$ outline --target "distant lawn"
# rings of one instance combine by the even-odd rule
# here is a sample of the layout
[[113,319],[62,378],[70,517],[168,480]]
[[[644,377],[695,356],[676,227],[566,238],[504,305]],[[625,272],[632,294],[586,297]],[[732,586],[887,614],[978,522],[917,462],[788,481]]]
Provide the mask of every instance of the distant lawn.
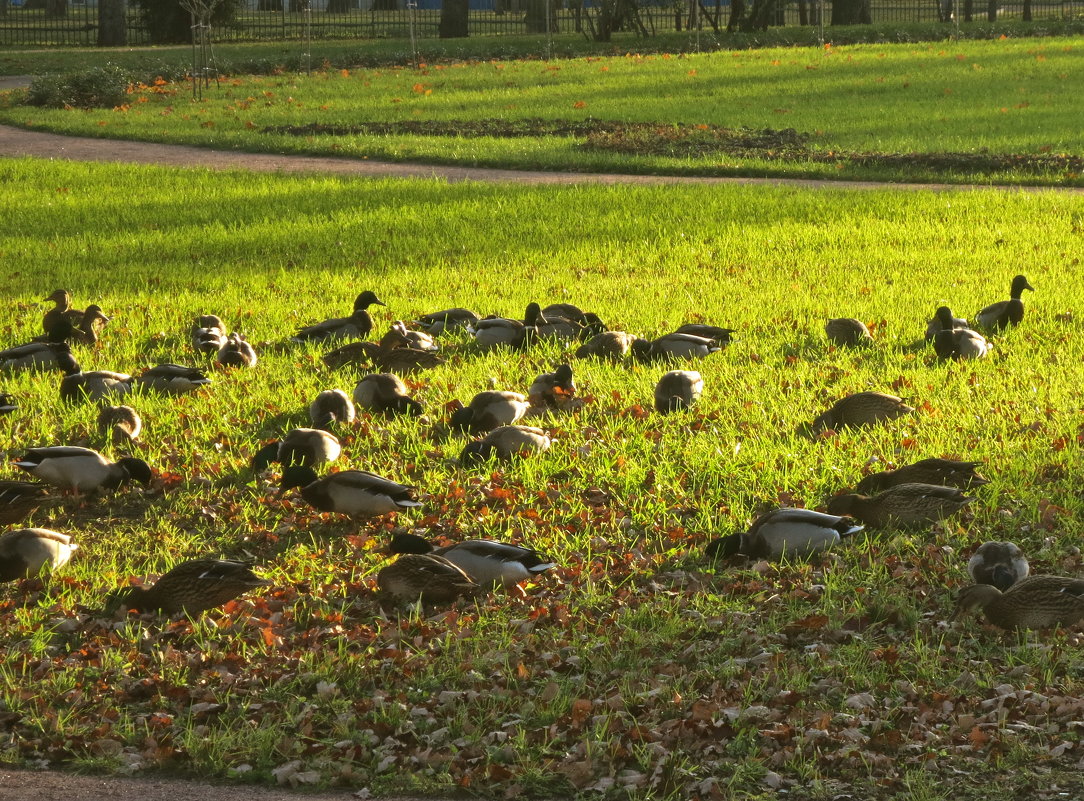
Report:
[[[737,51],[694,55],[635,55],[565,60],[435,64],[416,71],[410,68],[329,70],[309,76],[232,77],[195,103],[186,84],[137,89],[128,104],[115,110],[42,110],[15,105],[16,92],[0,112],[3,121],[64,133],[185,143],[223,148],[560,170],[719,175],[760,175],[1084,185],[1084,138],[1080,126],[1079,87],[1084,85],[1084,47],[1078,38]],[[554,134],[553,123],[582,124],[625,122],[615,130]],[[733,131],[770,129],[767,141],[752,147],[734,143]],[[510,136],[509,125],[523,128]]]

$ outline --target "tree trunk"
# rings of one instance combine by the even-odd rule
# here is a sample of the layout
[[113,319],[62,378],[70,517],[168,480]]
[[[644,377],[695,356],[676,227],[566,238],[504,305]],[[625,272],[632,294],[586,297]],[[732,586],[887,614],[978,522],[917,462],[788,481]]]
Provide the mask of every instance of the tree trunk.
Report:
[[806,0],[798,0],[797,4],[799,16],[799,23],[801,26],[805,26],[809,25],[809,21],[808,6]]
[[[558,32],[555,0],[528,0],[526,9],[525,22],[527,33],[537,33]],[[547,28],[547,9],[549,14],[549,20]]]
[[963,10],[964,22],[969,23],[973,21],[973,0],[964,0],[963,5]]
[[67,16],[67,0],[46,0],[45,9],[46,16],[52,18],[62,18]]
[[469,0],[442,0],[441,13],[438,30],[440,39],[468,37],[468,22]]
[[0,17],[4,17],[8,15],[9,9],[9,0],[0,0]]
[[125,46],[127,42],[127,24],[125,4],[125,0],[98,0],[98,46],[105,47]]
[[732,0],[730,13],[726,29],[727,33],[732,33],[739,29],[745,8],[743,0]]
[[988,0],[987,11],[987,20],[990,22],[995,22],[997,18],[998,3],[997,0]]
[[1022,20],[1028,22],[1032,22],[1032,4],[1031,0],[1024,0],[1023,4],[1022,13]]
[[870,18],[869,0],[833,0],[830,25],[846,25],[869,24]]

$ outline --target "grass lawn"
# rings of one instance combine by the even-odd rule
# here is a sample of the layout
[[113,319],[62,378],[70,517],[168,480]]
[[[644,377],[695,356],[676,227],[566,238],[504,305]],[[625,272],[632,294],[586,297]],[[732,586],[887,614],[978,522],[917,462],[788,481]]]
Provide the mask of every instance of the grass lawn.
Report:
[[1,121],[64,133],[186,143],[221,148],[560,170],[715,175],[763,175],[826,178],[1084,185],[1084,150],[1075,91],[1084,81],[1084,52],[1078,38],[893,45],[860,45],[819,49],[782,48],[685,55],[633,55],[553,61],[465,62],[410,68],[328,70],[309,76],[232,77],[194,102],[185,83],[139,88],[117,109],[38,109],[16,104],[22,93],[10,93],[0,112]]
[[[722,798],[863,796],[992,800],[1079,790],[1080,631],[1010,635],[979,624],[945,625],[971,549],[986,539],[1012,539],[1027,551],[1034,573],[1080,574],[1083,341],[1080,328],[1083,199],[1047,194],[806,191],[733,187],[512,187],[225,174],[9,160],[0,163],[3,271],[9,298],[0,345],[15,345],[40,332],[41,298],[60,285],[113,317],[98,347],[75,349],[85,369],[136,370],[162,361],[196,362],[186,332],[197,314],[216,313],[259,346],[261,361],[252,371],[215,371],[212,387],[184,398],[133,397],[147,427],[137,451],[160,475],[155,488],[62,503],[32,521],[73,534],[83,549],[53,580],[0,587],[0,760],[98,769],[174,772],[258,782],[338,783],[389,791],[557,794],[598,790],[613,798]],[[696,365],[708,388],[695,411],[662,417],[650,410],[651,389],[666,367],[573,361],[582,406],[535,419],[556,439],[551,453],[511,464],[464,469],[453,463],[464,439],[445,434],[446,404],[490,386],[525,391],[535,375],[570,357],[559,345],[481,355],[465,338],[444,341],[447,364],[410,379],[427,416],[406,420],[365,415],[342,430],[344,467],[367,469],[419,487],[422,510],[363,524],[314,511],[245,467],[260,444],[307,420],[304,409],[319,389],[353,389],[358,373],[322,367],[323,346],[284,344],[297,327],[346,310],[363,288],[379,293],[378,334],[392,321],[454,305],[517,317],[528,302],[574,301],[618,328],[654,336],[696,319],[738,328],[737,342]],[[965,513],[935,528],[873,534],[805,564],[706,563],[700,552],[709,538],[744,528],[758,512],[784,503],[816,507],[869,472],[933,455],[978,459],[990,481]],[[561,565],[523,589],[456,608],[420,611],[382,609],[373,592],[383,544],[394,526],[458,540],[477,536],[523,541]],[[107,591],[197,555],[253,557],[274,587],[193,621],[90,615]],[[939,364],[921,340],[927,318],[944,301],[962,316],[1003,297],[1018,271],[1035,285],[1022,326],[996,339],[992,357],[972,364]],[[3,376],[21,408],[0,420],[6,456],[43,444],[102,444],[92,406],[59,404],[56,373]],[[811,438],[798,430],[845,393],[871,389],[902,394],[917,413],[877,428]],[[851,315],[872,325],[876,347],[854,352],[827,346],[823,321]],[[327,75],[304,84],[312,93],[361,79]],[[612,63],[614,70],[669,69],[673,63]]]

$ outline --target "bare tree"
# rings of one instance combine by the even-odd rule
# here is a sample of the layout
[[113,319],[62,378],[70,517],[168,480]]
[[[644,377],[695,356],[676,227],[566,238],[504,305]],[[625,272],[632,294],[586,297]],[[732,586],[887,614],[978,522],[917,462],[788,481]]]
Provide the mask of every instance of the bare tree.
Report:
[[[211,48],[211,18],[216,8],[223,0],[179,0],[179,5],[191,14],[192,20],[193,66],[192,70],[193,88],[193,97],[202,98],[202,89],[209,86],[213,66],[213,54]],[[217,70],[215,70],[215,78],[217,83]]]

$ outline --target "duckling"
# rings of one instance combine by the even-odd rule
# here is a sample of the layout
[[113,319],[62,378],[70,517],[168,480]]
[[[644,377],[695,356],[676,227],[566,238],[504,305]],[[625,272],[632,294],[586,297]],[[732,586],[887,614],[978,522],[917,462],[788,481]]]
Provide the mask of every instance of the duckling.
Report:
[[980,462],[962,461],[938,458],[928,458],[894,470],[888,470],[870,475],[862,479],[855,487],[856,492],[867,495],[901,484],[912,483],[935,484],[963,489],[981,486],[991,482],[977,472]]
[[[943,325],[943,321],[936,316],[936,315],[928,321],[924,339],[928,342],[933,340],[936,336],[938,332],[942,330]],[[952,317],[951,329],[970,329],[971,327],[966,319]]]
[[77,547],[70,535],[42,528],[26,528],[8,532],[0,537],[0,583],[37,575],[47,566],[54,570],[67,564]]
[[853,394],[840,399],[830,409],[819,416],[812,423],[813,432],[842,427],[861,427],[875,424],[900,417],[913,412],[914,408],[907,405],[898,397],[884,393],[867,391]]
[[0,351],[0,370],[7,372],[26,370],[46,370],[57,369],[66,374],[72,374],[81,371],[72,354],[70,346],[66,343],[41,343],[33,342]]
[[673,333],[658,338],[652,341],[637,339],[632,342],[631,349],[634,356],[642,361],[650,361],[656,359],[672,358],[676,359],[703,358],[713,353],[721,351],[721,347],[712,339],[684,333]]
[[267,469],[271,463],[278,463],[287,468],[294,465],[305,465],[312,467],[335,461],[341,453],[341,444],[336,436],[325,430],[309,428],[298,428],[290,431],[280,440],[270,442],[255,454],[250,464],[251,471],[257,472]]
[[935,353],[942,359],[972,359],[985,357],[991,350],[990,344],[976,331],[966,328],[954,328],[952,312],[948,307],[942,306],[937,309],[936,316],[942,326],[933,339]]
[[106,406],[102,407],[97,419],[97,425],[99,432],[103,435],[110,434],[113,445],[118,446],[128,445],[136,442],[142,429],[142,421],[139,415],[132,407],[124,405],[118,406]]
[[75,312],[78,317],[82,317],[83,311],[71,309],[71,294],[66,290],[58,288],[40,302],[54,302],[54,308],[50,309],[43,315],[42,326],[44,334],[49,335],[55,330],[62,320],[67,319],[69,312]]
[[365,471],[349,470],[332,473],[320,479],[309,466],[292,466],[284,470],[280,484],[280,492],[296,487],[300,489],[301,497],[310,505],[321,511],[333,512],[356,517],[374,517],[407,509],[421,507],[421,503],[414,499],[415,488],[401,484]]
[[1011,542],[988,541],[979,546],[968,563],[968,571],[971,578],[976,584],[988,584],[996,587],[1004,593],[1014,584],[1026,578],[1029,574],[1029,563],[1018,546]]
[[347,424],[354,422],[356,412],[353,402],[345,392],[339,389],[321,391],[309,406],[309,412],[310,420],[314,428],[326,430],[332,423]]
[[170,395],[179,395],[194,391],[204,386],[211,384],[212,380],[199,369],[170,363],[158,365],[147,370],[132,381],[134,387]]
[[12,525],[20,522],[30,515],[49,500],[45,485],[40,483],[9,480],[0,480],[0,525]]
[[718,346],[725,346],[732,343],[733,339],[732,334],[736,333],[736,330],[708,324],[688,323],[678,328],[674,333],[683,334],[688,334],[713,340]]
[[633,342],[638,338],[633,335],[625,332],[615,331],[608,331],[594,336],[578,348],[575,354],[577,358],[586,358],[591,357],[618,360],[625,358],[629,354]]
[[389,565],[381,569],[377,575],[377,587],[398,602],[451,603],[461,597],[471,598],[482,594],[482,588],[461,569],[443,557],[432,554],[405,554]]
[[390,415],[401,414],[420,416],[423,412],[423,405],[409,396],[407,386],[393,373],[377,373],[364,376],[357,384],[353,392],[353,401],[358,407]]
[[459,458],[460,464],[466,466],[478,461],[486,461],[494,455],[501,460],[508,460],[518,456],[547,451],[551,445],[551,440],[541,428],[514,425],[499,427],[489,432],[483,439],[470,442],[465,446]]
[[467,330],[482,349],[487,350],[502,346],[517,348],[523,347],[528,342],[529,330],[523,321],[495,316],[488,316],[468,325]]
[[1023,290],[1035,291],[1024,275],[1016,275],[1012,281],[1010,293],[1010,300],[1002,301],[989,305],[977,313],[976,320],[981,327],[990,331],[998,332],[1009,326],[1015,326],[1022,321],[1024,313],[1024,305],[1021,299]]
[[528,392],[528,397],[531,402],[550,407],[556,407],[563,401],[575,395],[576,390],[571,365],[563,364],[558,366],[554,372],[540,374],[532,383]]
[[483,587],[511,586],[538,575],[556,566],[553,562],[547,561],[534,549],[491,540],[469,540],[451,545],[435,548],[425,539],[417,535],[406,533],[400,533],[393,536],[387,549],[393,554],[431,554],[443,557],[464,571],[475,582]]
[[112,463],[96,451],[87,448],[72,446],[54,446],[30,449],[25,455],[14,460],[14,465],[49,484],[78,492],[116,489],[131,479],[147,485],[152,480],[153,474],[148,464],[141,459],[126,457]]
[[107,600],[106,611],[109,615],[122,606],[129,609],[137,609],[143,612],[157,611],[169,615],[179,613],[192,615],[212,609],[235,599],[251,589],[270,585],[269,581],[259,578],[252,570],[253,562],[207,558],[200,558],[180,563],[165,573],[149,588],[131,586],[112,593]]
[[14,412],[18,407],[14,396],[8,393],[0,393],[0,415],[7,414]]
[[125,395],[132,390],[132,375],[108,371],[80,371],[65,375],[60,384],[60,396],[62,400],[73,403],[89,401],[100,402],[112,397]]
[[873,338],[867,326],[860,320],[853,318],[834,318],[828,320],[825,326],[825,332],[829,341],[841,347],[858,347],[873,343]]
[[530,404],[523,394],[507,391],[488,390],[476,394],[469,405],[454,412],[450,419],[450,426],[473,433],[483,433],[503,425],[512,425],[527,413]]
[[373,321],[368,309],[371,305],[387,306],[373,292],[366,290],[356,298],[353,313],[347,318],[332,318],[320,323],[304,327],[290,341],[299,342],[339,338],[366,337],[372,331]]
[[408,348],[423,351],[438,351],[439,347],[430,335],[423,332],[408,330],[402,321],[396,321],[378,343],[386,352],[399,348]]
[[419,316],[413,323],[432,335],[437,335],[456,328],[465,328],[479,321],[480,317],[474,312],[468,309],[457,307]]
[[677,411],[682,411],[692,407],[700,397],[703,391],[704,382],[699,372],[675,370],[665,373],[658,382],[655,388],[654,397],[655,407],[658,412],[664,414]]
[[197,318],[190,332],[190,336],[193,348],[198,352],[208,355],[217,354],[227,342],[225,325],[217,315],[203,315]]
[[255,367],[258,361],[257,353],[252,345],[240,334],[233,332],[228,336],[224,345],[219,349],[216,359],[218,363],[224,366],[248,368]]
[[1020,580],[1003,592],[995,586],[987,584],[976,584],[963,588],[958,595],[956,607],[948,620],[953,621],[964,614],[982,610],[990,623],[1005,629],[1037,629],[1072,625],[1084,618],[1084,580],[1053,576],[1034,576]]
[[894,486],[872,497],[858,494],[845,494],[832,498],[826,507],[830,514],[844,514],[852,516],[869,526],[878,528],[920,526],[934,523],[952,515],[974,500],[953,487],[918,483],[909,483]]
[[784,557],[802,559],[831,548],[842,539],[861,531],[865,528],[844,517],[798,508],[780,508],[761,515],[746,532],[734,534],[713,540],[706,546],[705,553],[712,560],[740,553],[755,558],[778,560]]

